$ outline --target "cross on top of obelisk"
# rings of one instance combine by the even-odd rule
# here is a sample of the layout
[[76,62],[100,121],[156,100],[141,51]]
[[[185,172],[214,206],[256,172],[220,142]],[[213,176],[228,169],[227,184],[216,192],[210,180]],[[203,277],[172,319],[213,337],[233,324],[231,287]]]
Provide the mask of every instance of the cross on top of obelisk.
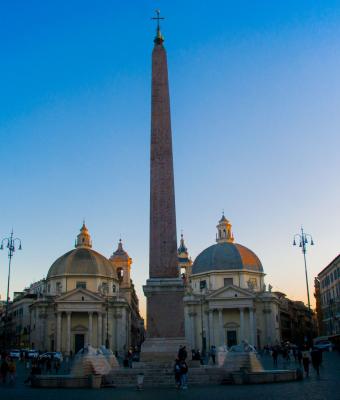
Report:
[[160,10],[156,9],[158,10],[155,10],[156,16],[151,18],[153,20],[157,20],[157,25],[156,36],[154,40],[155,43],[158,44],[162,44],[164,40],[164,38],[161,33],[160,28],[160,20],[164,20],[165,18],[160,16]]

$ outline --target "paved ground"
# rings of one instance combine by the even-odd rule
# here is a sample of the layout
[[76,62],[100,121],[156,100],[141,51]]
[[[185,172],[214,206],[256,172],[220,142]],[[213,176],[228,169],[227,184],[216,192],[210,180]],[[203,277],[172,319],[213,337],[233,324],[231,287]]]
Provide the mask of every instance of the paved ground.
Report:
[[[45,400],[85,400],[95,398],[95,400],[131,400],[174,399],[180,399],[211,400],[215,399],[242,400],[288,400],[340,400],[340,355],[336,353],[325,353],[320,379],[312,370],[310,377],[302,381],[278,384],[268,384],[258,385],[193,387],[185,391],[178,392],[174,389],[146,389],[142,392],[138,392],[133,389],[102,389],[98,390],[90,389],[34,389],[23,385],[25,373],[23,366],[19,365],[16,386],[0,385],[0,398],[4,400],[24,400],[28,399]],[[264,364],[271,367],[271,361],[270,357],[264,357]],[[292,362],[287,367],[294,368],[296,363]],[[284,365],[280,360],[279,368]]]

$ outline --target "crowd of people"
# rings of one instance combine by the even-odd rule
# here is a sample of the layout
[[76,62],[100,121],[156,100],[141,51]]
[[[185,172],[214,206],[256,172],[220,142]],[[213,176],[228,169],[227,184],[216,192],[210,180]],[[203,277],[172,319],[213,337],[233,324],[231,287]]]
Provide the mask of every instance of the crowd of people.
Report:
[[1,356],[0,375],[2,384],[7,384],[7,380],[12,385],[16,384],[15,383],[16,377],[16,364],[14,359],[6,354],[7,353],[2,353]]
[[30,383],[34,375],[58,373],[61,367],[61,363],[59,359],[54,359],[47,357],[38,357],[30,359],[26,357],[24,353],[17,359],[13,358],[6,352],[2,352],[0,355],[0,382],[4,384],[9,383],[10,385],[14,385],[16,381],[17,362],[22,363],[28,371],[28,375],[24,383]]
[[285,363],[289,363],[294,360],[294,362],[300,366],[304,371],[306,377],[309,377],[310,369],[310,363],[313,367],[318,377],[320,374],[320,367],[322,363],[322,351],[319,349],[314,347],[310,349],[306,344],[302,346],[297,346],[286,343],[286,344],[271,346],[264,346],[264,353],[270,353],[273,360],[273,364],[274,368],[278,368],[278,359],[280,355]]

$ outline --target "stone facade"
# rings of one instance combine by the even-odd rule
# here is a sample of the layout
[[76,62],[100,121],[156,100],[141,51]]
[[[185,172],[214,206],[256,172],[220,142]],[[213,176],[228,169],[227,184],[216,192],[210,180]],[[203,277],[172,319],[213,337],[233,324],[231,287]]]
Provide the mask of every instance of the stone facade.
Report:
[[230,222],[223,216],[217,226],[216,249],[212,246],[198,256],[189,271],[185,277],[186,285],[186,295],[184,299],[185,313],[185,325],[186,337],[191,349],[199,349],[204,352],[213,345],[217,347],[226,345],[229,347],[240,343],[244,340],[257,347],[262,347],[267,344],[277,344],[280,340],[279,311],[279,300],[275,294],[271,292],[271,286],[268,291],[264,282],[264,273],[260,262],[254,253],[242,246],[235,244]]
[[152,54],[152,89],[151,112],[151,149],[150,172],[150,241],[149,278],[143,288],[147,299],[147,338],[143,345],[141,357],[143,361],[151,361],[156,359],[173,360],[180,344],[184,342],[184,313],[183,302],[184,288],[183,281],[179,276],[179,270],[177,256],[176,218],[172,145],[169,90],[166,52],[163,43],[164,39],[158,26]]
[[[109,260],[92,249],[92,242],[87,229],[84,224],[76,242],[76,249],[59,258],[51,267],[46,279],[33,285],[12,302],[10,310],[12,331],[26,332],[25,343],[22,339],[16,343],[22,347],[30,347],[45,351],[60,351],[66,354],[75,353],[87,344],[94,347],[105,346],[120,354],[125,353],[130,346],[140,346],[144,336],[144,325],[139,313],[138,300],[130,275],[132,260],[124,250],[120,240],[118,247]],[[24,317],[20,320],[16,310],[23,310]]]
[[318,275],[316,279],[315,290],[315,294],[317,295],[318,315],[320,322],[320,334],[330,336],[340,334],[340,254],[335,259],[322,270]]

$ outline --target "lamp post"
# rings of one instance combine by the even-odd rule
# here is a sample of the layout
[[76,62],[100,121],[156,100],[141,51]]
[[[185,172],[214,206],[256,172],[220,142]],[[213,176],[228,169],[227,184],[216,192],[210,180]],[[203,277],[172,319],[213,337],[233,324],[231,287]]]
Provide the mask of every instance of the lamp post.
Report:
[[298,238],[299,242],[299,246],[301,249],[303,254],[304,260],[305,273],[306,283],[307,292],[308,304],[309,311],[311,311],[310,300],[309,290],[308,277],[307,271],[306,254],[306,246],[307,244],[314,245],[314,243],[313,239],[311,235],[304,232],[303,227],[301,227],[301,233],[297,234],[294,235],[293,242],[293,246],[297,246],[295,245],[297,244],[295,239]]
[[16,243],[20,244],[19,245],[18,249],[22,251],[21,239],[12,237],[14,236],[13,229],[12,230],[10,236],[2,239],[0,247],[0,250],[4,250],[4,244],[6,245],[5,246],[8,250],[8,256],[9,260],[8,269],[7,293],[6,301],[5,320],[5,341],[7,345],[7,329],[8,318],[9,300],[10,280],[11,266],[12,258],[16,249]]

